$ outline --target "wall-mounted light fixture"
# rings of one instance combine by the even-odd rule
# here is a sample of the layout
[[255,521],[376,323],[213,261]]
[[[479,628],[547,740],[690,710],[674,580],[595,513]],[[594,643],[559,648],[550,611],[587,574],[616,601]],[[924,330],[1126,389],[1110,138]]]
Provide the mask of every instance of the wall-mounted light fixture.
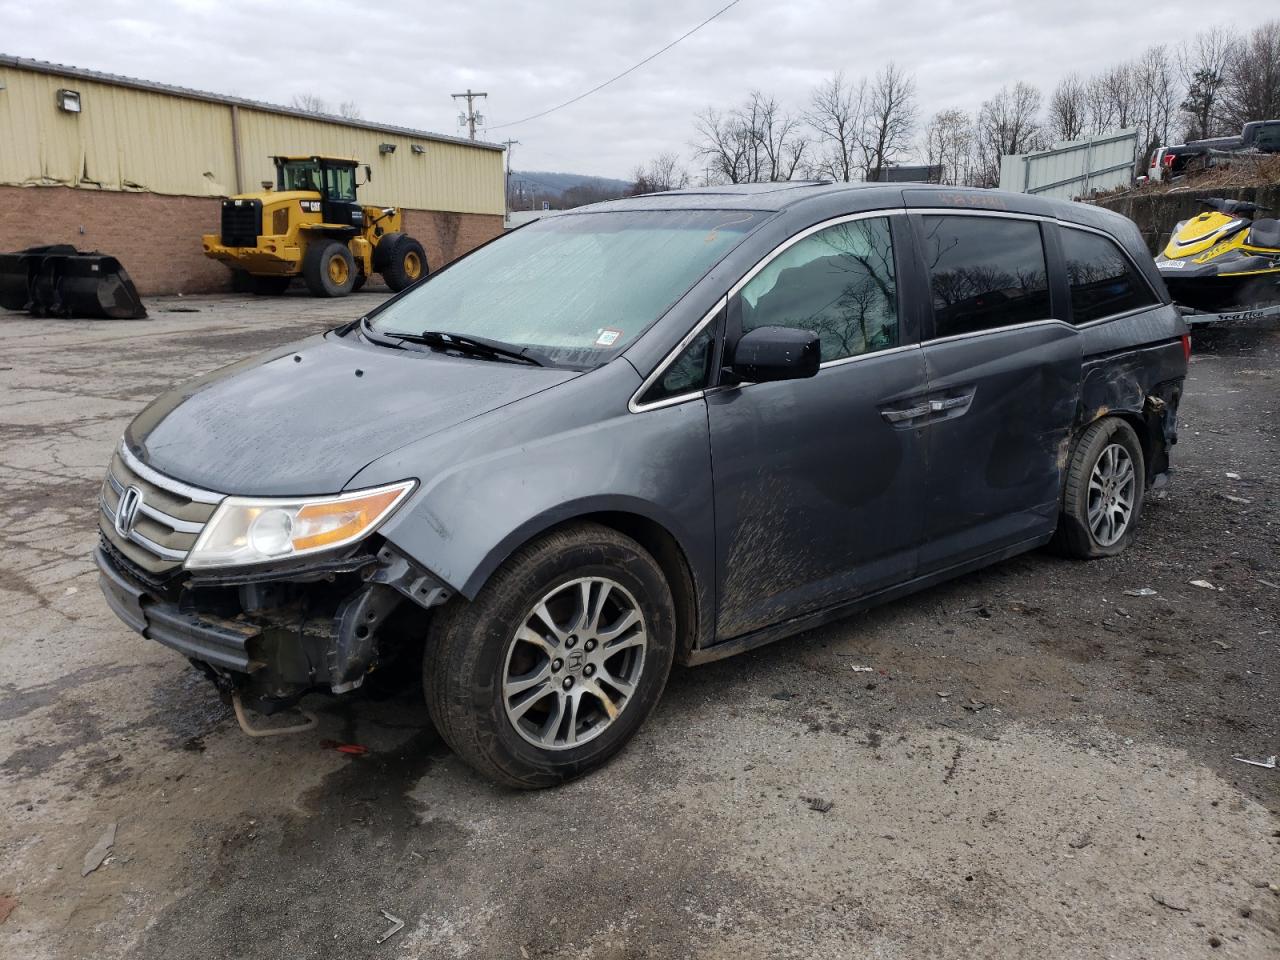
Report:
[[396,145],[391,143],[380,143],[378,149],[381,155],[393,154],[396,150]]
[[56,92],[56,101],[58,109],[68,113],[79,114],[81,111],[81,101],[79,92],[68,89],[58,89]]
[[411,144],[411,151],[416,155],[421,155],[425,154],[426,150],[425,146],[418,144]]

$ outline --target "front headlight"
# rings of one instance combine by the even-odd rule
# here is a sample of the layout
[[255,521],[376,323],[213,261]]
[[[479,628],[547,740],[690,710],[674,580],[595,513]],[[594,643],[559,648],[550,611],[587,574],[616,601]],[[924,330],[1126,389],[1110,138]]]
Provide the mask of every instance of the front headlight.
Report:
[[290,559],[312,553],[342,547],[366,536],[391,514],[416,485],[414,480],[329,497],[311,498],[256,498],[230,497],[223,500],[201,533],[185,562],[187,569],[237,566]]

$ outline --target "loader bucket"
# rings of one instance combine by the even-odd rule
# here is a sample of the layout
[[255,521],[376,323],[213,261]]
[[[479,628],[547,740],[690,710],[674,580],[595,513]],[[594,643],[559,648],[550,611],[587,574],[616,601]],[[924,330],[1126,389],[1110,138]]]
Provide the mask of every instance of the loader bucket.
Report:
[[52,245],[31,248],[11,254],[0,254],[0,307],[11,310],[27,311],[36,316],[76,318],[140,319],[147,317],[146,310],[128,274],[116,258],[96,252],[81,252],[69,245]]

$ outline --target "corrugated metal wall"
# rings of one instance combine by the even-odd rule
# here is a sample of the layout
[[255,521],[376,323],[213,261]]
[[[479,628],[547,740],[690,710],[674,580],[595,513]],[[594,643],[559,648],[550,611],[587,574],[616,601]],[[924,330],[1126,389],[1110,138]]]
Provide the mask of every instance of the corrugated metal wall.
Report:
[[[230,105],[0,65],[0,185],[64,185],[89,189],[136,190],[175,195],[218,196],[235,193],[236,177]],[[239,107],[243,191],[257,190],[261,180],[275,179],[269,155],[277,153],[314,153],[356,157],[373,169],[373,183],[361,191],[362,200],[417,209],[492,214],[504,213],[503,155],[500,151],[377,131]],[[56,109],[56,90],[72,88],[81,94],[82,112],[76,116]],[[396,144],[394,154],[379,155],[380,143]],[[425,148],[422,155],[412,153],[414,142]]]
[[1068,200],[1131,183],[1134,178],[1138,131],[1130,129],[1102,135],[1085,140],[1059,144],[1049,150],[1026,154],[1001,156],[1000,189]]
[[[12,185],[55,184],[114,190],[145,190],[158,193],[201,196],[220,195],[235,190],[229,109],[220,105],[31,72],[0,68],[0,79],[6,87],[0,93],[0,183]],[[64,113],[56,107],[56,90],[72,88],[81,94],[81,114]]]
[[[359,190],[362,201],[433,210],[504,214],[503,153],[445,142],[426,140],[290,116],[276,115],[243,108],[239,110],[245,190],[257,189],[260,180],[275,180],[270,156],[280,154],[319,154],[356,158],[372,167],[372,184]],[[383,155],[378,152],[380,143],[395,144],[395,153]],[[423,146],[424,154],[414,154],[411,148],[414,143]]]

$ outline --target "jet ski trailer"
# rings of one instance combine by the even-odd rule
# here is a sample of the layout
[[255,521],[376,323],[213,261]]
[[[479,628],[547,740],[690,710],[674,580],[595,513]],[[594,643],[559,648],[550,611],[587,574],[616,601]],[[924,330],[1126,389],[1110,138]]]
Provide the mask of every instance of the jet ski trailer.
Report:
[[35,246],[15,253],[0,254],[0,308],[26,312],[43,317],[122,319],[144,319],[147,312],[134,285],[117,258],[97,252],[82,252],[69,245]]

